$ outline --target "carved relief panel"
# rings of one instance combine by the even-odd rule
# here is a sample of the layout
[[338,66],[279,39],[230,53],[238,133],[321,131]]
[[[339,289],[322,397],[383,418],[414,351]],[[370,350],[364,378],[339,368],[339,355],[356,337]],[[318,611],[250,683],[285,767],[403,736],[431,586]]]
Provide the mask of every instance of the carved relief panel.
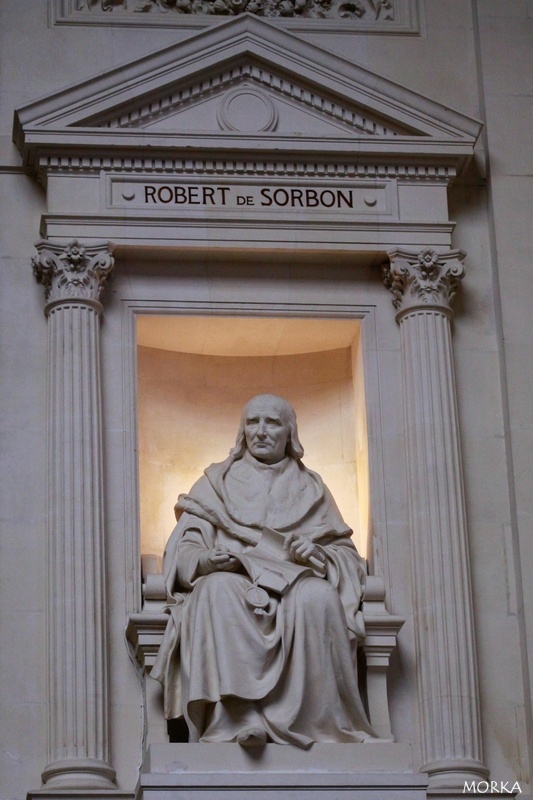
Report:
[[222,16],[237,16],[246,12],[264,18],[279,20],[291,27],[313,27],[313,21],[327,21],[327,30],[388,34],[417,34],[419,30],[418,0],[51,0],[51,17],[56,24],[107,25],[130,26],[134,25],[164,27],[204,27]]

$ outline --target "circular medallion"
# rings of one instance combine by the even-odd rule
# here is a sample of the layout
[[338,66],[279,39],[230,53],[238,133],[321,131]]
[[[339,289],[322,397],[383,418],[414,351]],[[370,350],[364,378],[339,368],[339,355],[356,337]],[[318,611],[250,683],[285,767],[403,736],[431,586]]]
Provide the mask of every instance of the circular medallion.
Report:
[[218,107],[217,116],[220,125],[224,130],[252,133],[273,130],[277,122],[277,112],[275,106],[267,95],[254,89],[240,88],[232,91],[225,95]]
[[263,589],[258,586],[254,585],[247,590],[245,594],[246,601],[254,608],[263,609],[267,608],[270,601],[268,593]]

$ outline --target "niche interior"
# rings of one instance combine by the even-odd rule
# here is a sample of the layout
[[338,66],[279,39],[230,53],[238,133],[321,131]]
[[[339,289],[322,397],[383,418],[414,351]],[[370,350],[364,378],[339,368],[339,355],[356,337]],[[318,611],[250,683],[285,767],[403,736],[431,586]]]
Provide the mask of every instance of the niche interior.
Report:
[[242,405],[255,394],[268,392],[285,396],[295,406],[306,466],[318,472],[329,486],[347,523],[353,528],[355,545],[366,556],[370,524],[368,460],[361,324],[359,319],[331,319],[165,315],[137,315],[138,420],[141,552],[160,555],[175,523],[173,508],[179,493],[187,492],[209,463],[225,460],[235,441]]

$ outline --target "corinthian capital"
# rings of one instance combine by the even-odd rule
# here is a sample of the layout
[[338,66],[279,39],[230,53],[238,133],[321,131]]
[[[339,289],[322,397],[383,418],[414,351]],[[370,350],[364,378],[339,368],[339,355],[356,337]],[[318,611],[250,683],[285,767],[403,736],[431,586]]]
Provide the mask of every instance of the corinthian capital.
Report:
[[112,254],[113,246],[108,242],[84,246],[76,240],[71,241],[67,246],[50,242],[42,239],[35,246],[39,254],[32,259],[33,270],[37,280],[45,287],[45,295],[49,305],[69,301],[84,301],[100,309],[98,301],[108,277],[113,269],[114,261]]
[[384,266],[384,283],[394,296],[393,304],[400,314],[415,308],[426,307],[440,308],[445,313],[451,313],[450,303],[465,272],[463,262],[467,254],[460,250],[453,250],[443,253],[439,253],[429,247],[419,252],[396,250],[388,252],[390,263]]

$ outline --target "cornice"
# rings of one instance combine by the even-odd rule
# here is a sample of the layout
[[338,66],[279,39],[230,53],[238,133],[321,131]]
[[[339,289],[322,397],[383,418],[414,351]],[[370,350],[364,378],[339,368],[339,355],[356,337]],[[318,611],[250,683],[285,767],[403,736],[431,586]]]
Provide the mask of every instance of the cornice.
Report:
[[230,154],[221,160],[219,149],[210,158],[199,152],[182,157],[160,155],[142,156],[138,155],[88,154],[86,147],[83,151],[59,155],[43,153],[39,155],[35,167],[44,182],[50,174],[98,174],[102,171],[118,174],[135,174],[144,175],[153,173],[162,176],[204,176],[225,178],[231,176],[317,178],[376,180],[396,180],[408,182],[450,183],[456,176],[456,169],[452,163],[443,163],[442,157],[433,160],[427,156],[421,159],[418,153],[410,159],[406,156],[395,161],[393,154],[373,158],[360,153],[346,152],[322,154],[322,158],[310,160],[305,153],[290,159],[271,160],[266,153],[261,159],[257,157],[247,158],[246,152],[237,158]]
[[[252,15],[247,13],[206,29],[174,45],[33,102],[15,111],[14,138],[26,165],[38,170],[43,181],[48,170],[65,168],[90,171],[119,159],[119,169],[129,169],[129,159],[146,170],[158,170],[157,163],[172,163],[181,171],[180,162],[216,160],[223,164],[218,174],[230,174],[234,163],[253,161],[266,164],[287,162],[308,163],[306,175],[325,164],[330,165],[386,165],[391,175],[401,174],[405,180],[421,179],[450,180],[470,158],[482,124],[398,85]],[[224,102],[237,87],[264,100],[263,106],[272,108],[272,121],[262,131],[237,130],[224,115]],[[209,103],[209,127],[195,117],[195,103]],[[280,108],[289,109],[282,125],[277,116]],[[259,165],[252,174],[262,173]]]
[[460,142],[430,142],[389,140],[385,143],[369,138],[359,141],[357,148],[351,139],[343,137],[325,143],[321,137],[304,137],[246,136],[229,132],[214,137],[207,134],[195,136],[193,142],[188,135],[132,135],[127,131],[99,132],[78,129],[72,132],[29,132],[26,164],[34,169],[42,182],[46,182],[47,174],[57,172],[93,173],[101,169],[123,172],[162,172],[193,175],[209,174],[224,176],[235,174],[265,175],[276,174],[311,176],[325,175],[397,178],[406,181],[430,180],[440,182],[450,182],[454,180],[464,162],[471,157],[472,148]]
[[[179,102],[185,102],[187,93],[212,90],[231,69],[257,81],[261,75],[272,92],[288,91],[294,101],[312,104],[314,112],[330,120],[337,118],[341,126],[353,120],[352,145],[377,131],[384,140],[414,139],[423,147],[432,142],[448,142],[472,148],[481,128],[480,123],[333,54],[250,14],[245,14],[204,30],[176,44],[28,104],[15,112],[14,138],[20,150],[27,153],[38,138],[48,134],[75,137],[78,132],[90,140],[106,134],[100,126],[134,112],[141,118],[150,104],[157,108],[176,97]],[[340,129],[323,137],[328,142],[348,136]],[[143,129],[144,138],[135,142],[146,146],[146,134],[157,139],[161,134]],[[126,134],[134,136],[138,131],[131,119]],[[179,133],[173,138],[169,135],[166,142],[179,144]],[[370,120],[371,131],[365,129],[364,119]],[[118,128],[114,130],[116,137],[126,132]],[[198,137],[189,134],[189,141]]]

